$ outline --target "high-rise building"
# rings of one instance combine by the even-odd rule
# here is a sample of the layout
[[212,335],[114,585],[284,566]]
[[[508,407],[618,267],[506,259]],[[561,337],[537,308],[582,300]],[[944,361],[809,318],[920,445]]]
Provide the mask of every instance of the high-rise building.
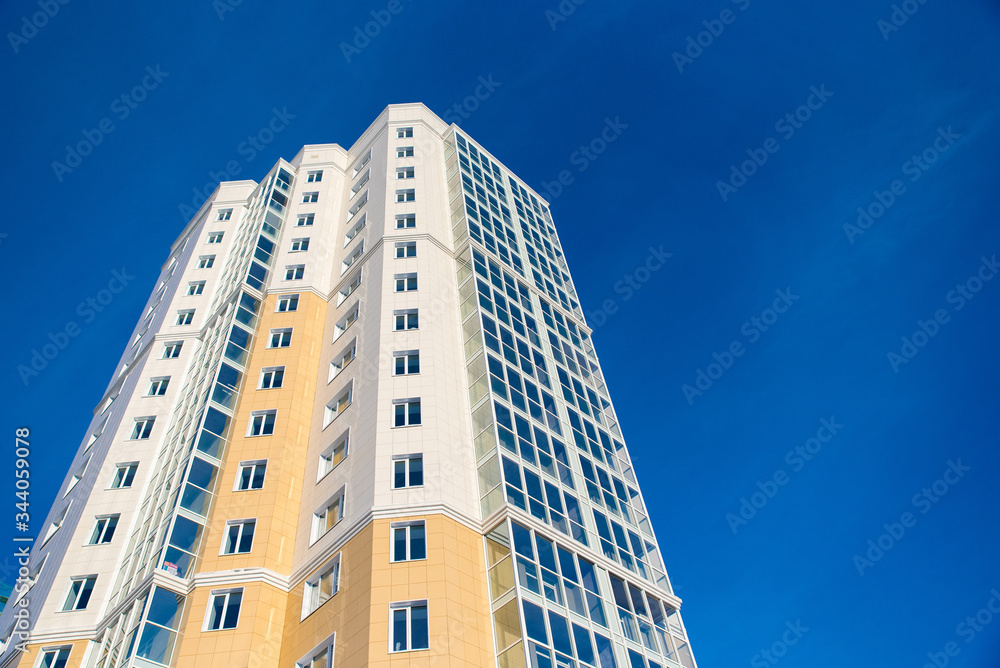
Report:
[[1,664],[35,668],[200,666],[279,667],[430,666],[696,668],[684,627],[547,203],[463,131],[416,103],[389,106],[349,150],[335,144],[307,145],[289,163],[281,159],[261,181],[222,182],[178,237],[71,466],[0,621]]

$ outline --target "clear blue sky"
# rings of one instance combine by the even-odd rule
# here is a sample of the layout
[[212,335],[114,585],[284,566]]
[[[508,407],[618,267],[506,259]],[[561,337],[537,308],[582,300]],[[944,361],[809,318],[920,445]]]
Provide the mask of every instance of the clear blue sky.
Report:
[[[461,126],[536,189],[569,175],[551,206],[585,309],[593,314],[609,299],[612,312],[594,337],[673,579],[700,666],[773,665],[760,652],[781,639],[787,623],[809,629],[779,662],[784,666],[919,666],[954,641],[952,667],[998,665],[1000,618],[976,630],[958,625],[985,607],[1000,584],[997,325],[1000,279],[979,283],[1000,251],[998,187],[1000,8],[987,0],[904,2],[848,0],[835,3],[562,1],[569,16],[557,15],[558,0],[538,3],[439,3],[406,1],[368,46],[346,55],[340,45],[389,3],[186,3],[66,4],[38,30],[25,29],[21,18],[40,11],[35,1],[9,0],[0,10],[0,29],[26,35],[0,45],[5,151],[0,273],[9,287],[3,413],[10,442],[15,424],[34,429],[34,508],[48,507],[183,220],[177,208],[235,160],[242,178],[259,178],[278,157],[291,158],[303,143],[352,142],[388,103],[421,101],[443,116],[492,77],[492,93],[462,110]],[[81,325],[80,335],[25,388],[15,369],[69,321]],[[136,278],[89,323],[77,305],[98,293],[121,267]],[[114,129],[69,173],[51,166],[106,118]],[[275,108],[294,116],[267,146],[240,145],[268,124]],[[857,561],[885,531],[904,534],[869,564]],[[601,135],[609,118],[618,123],[603,153],[576,153]],[[640,268],[659,247],[673,255],[651,274]],[[14,511],[0,524],[0,540],[8,545]],[[146,80],[141,102],[119,98]],[[795,449],[822,447],[808,461]]]

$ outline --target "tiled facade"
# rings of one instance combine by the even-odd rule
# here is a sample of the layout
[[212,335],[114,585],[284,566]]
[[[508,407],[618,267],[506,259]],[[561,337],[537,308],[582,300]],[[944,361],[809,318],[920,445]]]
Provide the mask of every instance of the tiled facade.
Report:
[[279,161],[262,180],[222,183],[182,232],[74,460],[21,582],[0,620],[0,667],[97,668],[217,665],[254,667],[457,666],[620,668],[696,668],[658,547],[547,204],[467,135],[418,104],[389,106],[351,148],[307,144],[291,162]]

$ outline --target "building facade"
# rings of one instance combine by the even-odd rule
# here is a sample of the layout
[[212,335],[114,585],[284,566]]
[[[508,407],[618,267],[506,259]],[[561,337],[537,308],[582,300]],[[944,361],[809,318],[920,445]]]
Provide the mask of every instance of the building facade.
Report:
[[684,627],[547,204],[467,134],[416,103],[389,106],[348,151],[335,144],[305,146],[291,162],[279,161],[261,181],[223,182],[180,234],[75,458],[1,619],[2,666],[61,668],[199,666],[281,667],[428,666],[696,668]]

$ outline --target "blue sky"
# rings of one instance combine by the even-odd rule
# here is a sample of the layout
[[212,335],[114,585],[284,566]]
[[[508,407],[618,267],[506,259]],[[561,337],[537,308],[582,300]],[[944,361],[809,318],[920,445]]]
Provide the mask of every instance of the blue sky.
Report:
[[[33,428],[33,508],[48,508],[175,237],[185,224],[178,209],[233,160],[244,178],[259,178],[278,157],[291,158],[303,143],[351,143],[388,103],[422,101],[442,116],[488,80],[495,89],[459,124],[540,193],[568,170],[552,210],[583,304],[598,326],[594,338],[701,666],[776,665],[760,653],[782,639],[787,623],[808,629],[778,662],[784,666],[921,665],[954,642],[951,667],[995,665],[1000,657],[1000,621],[965,627],[1000,588],[996,425],[1000,280],[984,280],[1000,251],[997,191],[1000,7],[984,0],[882,2],[768,3],[757,0],[655,3],[563,0],[537,3],[402,3],[380,33],[348,60],[340,44],[390,3],[170,3],[103,6],[70,1],[35,32],[22,21],[40,11],[36,1],[14,0],[0,8],[6,195],[0,242],[0,271],[10,290],[3,424]],[[16,368],[70,321],[81,327],[64,351],[25,386]],[[105,119],[114,127],[71,172],[52,166]],[[123,269],[136,278],[99,313],[77,308]],[[287,125],[259,150],[243,143],[269,123],[276,109]],[[618,130],[602,152],[580,157],[611,121]],[[673,254],[654,272],[644,270],[652,248]],[[869,563],[857,562],[881,538],[885,550]],[[146,79],[141,103],[119,99]]]

